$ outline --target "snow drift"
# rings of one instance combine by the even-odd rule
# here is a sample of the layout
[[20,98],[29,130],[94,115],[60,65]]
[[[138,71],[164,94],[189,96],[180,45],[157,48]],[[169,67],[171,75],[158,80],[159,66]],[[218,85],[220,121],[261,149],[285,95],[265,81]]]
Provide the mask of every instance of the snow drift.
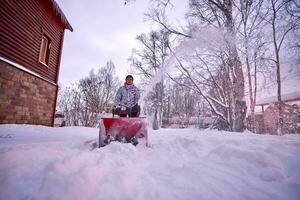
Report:
[[162,199],[167,200],[182,199],[186,200],[193,199],[237,199],[287,199],[292,200],[300,199],[300,135],[273,136],[269,135],[257,135],[249,133],[233,133],[214,131],[202,131],[195,129],[161,129],[157,131],[150,131],[149,136],[151,147],[139,146],[114,142],[100,149],[91,150],[91,145],[97,138],[99,130],[92,128],[75,127],[55,128],[26,125],[0,125],[0,199],[119,199]]

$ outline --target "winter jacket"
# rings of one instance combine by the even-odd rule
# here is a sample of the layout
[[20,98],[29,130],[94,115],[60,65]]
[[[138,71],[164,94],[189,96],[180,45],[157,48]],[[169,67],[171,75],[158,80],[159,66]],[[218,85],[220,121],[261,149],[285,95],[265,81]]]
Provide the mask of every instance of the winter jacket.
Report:
[[120,106],[130,108],[134,107],[137,104],[140,97],[140,93],[139,89],[135,86],[134,85],[130,85],[124,84],[124,86],[120,87],[117,92],[115,98],[114,103],[116,107]]

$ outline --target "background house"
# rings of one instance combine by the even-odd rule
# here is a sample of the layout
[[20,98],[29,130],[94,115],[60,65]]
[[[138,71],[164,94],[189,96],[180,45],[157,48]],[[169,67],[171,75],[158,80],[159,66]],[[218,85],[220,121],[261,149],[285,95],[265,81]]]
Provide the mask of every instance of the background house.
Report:
[[[256,106],[261,107],[261,112],[255,112],[255,125],[254,127],[251,124],[251,120],[249,115],[247,122],[248,128],[254,132],[253,128],[255,127],[257,133],[264,133],[277,134],[278,120],[278,107],[277,96],[273,96],[261,99],[257,102]],[[282,104],[283,114],[283,120],[284,124],[283,129],[283,133],[300,133],[300,92],[296,91],[296,92],[287,93],[282,95],[282,99],[283,105]]]
[[54,0],[24,0],[20,1],[8,0],[0,0],[0,123],[35,124],[39,124],[51,126],[53,125],[57,96],[59,68],[65,28],[74,31],[63,13]]
[[[295,104],[291,105],[287,104],[283,104],[283,118],[284,124],[283,129],[283,133],[300,133],[300,108],[299,106]],[[277,134],[278,118],[278,108],[277,104],[272,104],[265,110],[264,115],[264,126],[265,124],[264,130],[266,133]]]

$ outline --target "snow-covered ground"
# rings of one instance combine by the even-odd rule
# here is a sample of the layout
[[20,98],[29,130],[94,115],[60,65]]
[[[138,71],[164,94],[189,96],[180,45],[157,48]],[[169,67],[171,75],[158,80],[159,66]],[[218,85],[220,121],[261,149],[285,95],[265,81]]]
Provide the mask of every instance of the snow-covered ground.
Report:
[[6,200],[17,199],[68,199],[77,200],[96,199],[110,200],[155,199],[170,200],[181,199],[185,200],[204,199],[217,200],[221,199],[236,200],[250,199],[257,200],[265,199],[300,200],[300,135],[286,135],[282,136],[258,135],[247,133],[233,133],[213,131],[202,131],[194,129],[161,129],[157,131],[150,131],[149,139],[151,144],[150,148],[140,145],[136,147],[130,144],[112,143],[108,146],[98,149],[91,150],[91,142],[97,138],[97,129],[78,127],[53,128],[40,126],[22,125],[0,125],[0,199]]

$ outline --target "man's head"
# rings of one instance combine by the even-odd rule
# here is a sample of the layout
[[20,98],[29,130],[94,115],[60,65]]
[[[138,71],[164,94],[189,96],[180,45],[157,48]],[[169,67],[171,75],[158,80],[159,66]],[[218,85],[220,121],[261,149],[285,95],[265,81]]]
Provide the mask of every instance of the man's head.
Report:
[[125,79],[127,85],[132,85],[133,84],[133,80],[134,80],[132,75],[127,75]]

